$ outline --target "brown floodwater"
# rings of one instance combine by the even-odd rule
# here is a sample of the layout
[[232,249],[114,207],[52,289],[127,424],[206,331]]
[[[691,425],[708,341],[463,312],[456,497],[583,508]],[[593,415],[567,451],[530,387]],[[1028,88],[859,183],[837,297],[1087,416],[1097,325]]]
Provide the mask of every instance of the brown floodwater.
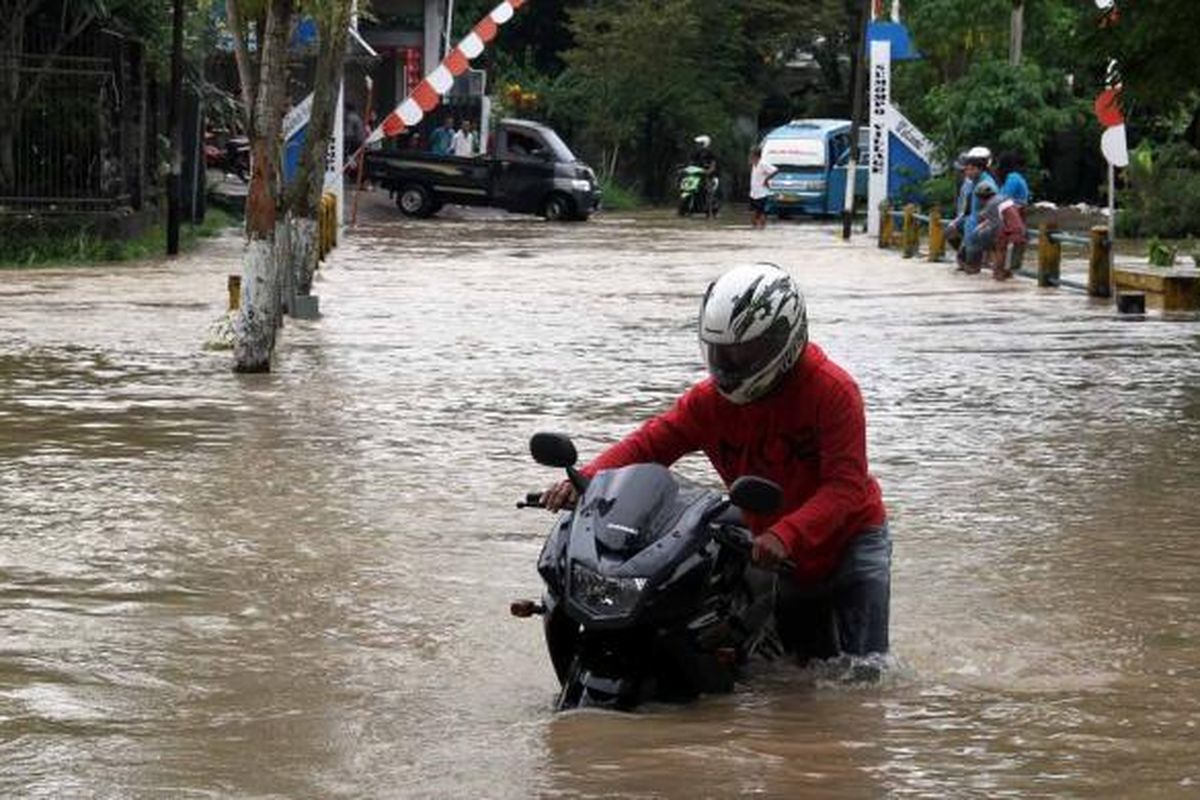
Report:
[[[846,797],[1183,797],[1200,795],[1200,325],[1189,321],[1120,321],[1109,306],[1022,280],[1000,284],[836,239],[832,225],[778,225],[766,231],[652,214],[604,214],[580,226],[449,210],[443,220],[406,222],[377,207],[320,274],[321,320],[286,324],[272,375],[234,376],[227,353],[204,350],[207,326],[222,313],[225,274],[237,270],[238,238],[230,235],[170,264],[0,274],[0,797],[205,798]],[[896,663],[879,686],[856,689],[785,664],[758,670],[732,695],[634,713],[551,713],[557,687],[536,624],[508,617],[507,601],[541,591],[534,565],[549,518],[512,502],[556,477],[527,459],[527,437],[541,428],[572,432],[586,457],[659,410],[702,373],[693,327],[700,291],[728,262],[768,258],[789,268],[807,291],[813,338],[859,379],[868,406],[870,457],[890,510],[895,547],[892,631]],[[712,481],[706,462],[690,456],[682,471]]]

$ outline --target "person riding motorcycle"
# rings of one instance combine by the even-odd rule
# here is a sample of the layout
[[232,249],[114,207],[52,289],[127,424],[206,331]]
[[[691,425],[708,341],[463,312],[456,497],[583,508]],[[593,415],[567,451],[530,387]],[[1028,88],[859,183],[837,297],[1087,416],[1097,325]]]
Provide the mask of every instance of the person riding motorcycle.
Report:
[[704,197],[702,197],[701,207],[706,207],[708,203],[708,197],[714,190],[714,186],[717,173],[717,159],[711,148],[711,137],[704,135],[694,137],[696,148],[693,152],[689,161],[690,165],[697,166],[704,170],[706,178],[703,184]]
[[[746,522],[754,534],[753,561],[766,567],[792,563],[791,579],[782,582],[776,617],[782,641],[802,662],[844,654],[860,656],[888,651],[891,541],[880,487],[867,468],[864,406],[856,382],[809,339],[804,298],[791,276],[775,265],[762,263],[733,268],[709,285],[701,305],[699,337],[709,376],[681,396],[670,410],[655,417],[595,458],[580,471],[589,477],[604,469],[651,461],[668,467],[688,452],[703,451],[727,486],[742,475],[754,474],[779,483],[785,496],[779,512],[766,516],[746,515]],[[541,500],[552,511],[573,505],[578,495],[568,480],[548,488]]]

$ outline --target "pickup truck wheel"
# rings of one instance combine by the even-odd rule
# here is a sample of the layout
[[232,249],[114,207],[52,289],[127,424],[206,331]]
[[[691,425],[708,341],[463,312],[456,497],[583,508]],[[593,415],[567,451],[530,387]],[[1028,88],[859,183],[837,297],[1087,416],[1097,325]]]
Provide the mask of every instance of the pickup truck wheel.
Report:
[[571,200],[563,194],[553,194],[548,197],[544,203],[542,211],[542,216],[549,221],[562,221],[572,218],[574,212]]
[[435,211],[436,203],[434,198],[429,190],[420,184],[407,184],[400,189],[396,197],[396,202],[401,212],[407,216],[418,218],[427,217]]

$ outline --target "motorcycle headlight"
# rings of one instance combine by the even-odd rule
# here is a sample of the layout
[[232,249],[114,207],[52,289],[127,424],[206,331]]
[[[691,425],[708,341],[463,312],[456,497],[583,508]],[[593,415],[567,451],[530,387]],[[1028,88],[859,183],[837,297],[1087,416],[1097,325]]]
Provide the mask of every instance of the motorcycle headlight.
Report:
[[573,562],[571,570],[571,580],[570,595],[580,605],[597,617],[622,617],[633,610],[647,582],[645,578],[616,578],[603,576],[580,564]]

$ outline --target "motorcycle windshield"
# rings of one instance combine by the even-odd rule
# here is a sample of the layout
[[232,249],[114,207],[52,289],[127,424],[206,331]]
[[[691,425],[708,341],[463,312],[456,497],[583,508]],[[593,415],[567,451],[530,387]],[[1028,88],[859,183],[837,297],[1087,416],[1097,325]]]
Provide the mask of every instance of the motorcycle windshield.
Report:
[[659,464],[640,464],[600,473],[594,478],[583,501],[582,511],[596,515],[592,522],[593,536],[602,548],[614,554],[628,555],[645,549],[673,530],[683,514],[696,502],[711,502],[711,492],[677,478]]

